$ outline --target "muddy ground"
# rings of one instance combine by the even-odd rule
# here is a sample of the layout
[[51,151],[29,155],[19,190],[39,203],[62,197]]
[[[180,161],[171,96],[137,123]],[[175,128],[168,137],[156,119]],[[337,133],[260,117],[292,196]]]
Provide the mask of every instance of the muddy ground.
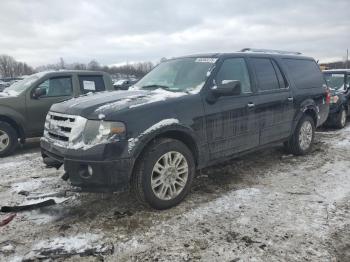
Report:
[[[74,261],[275,261],[350,261],[350,124],[344,130],[319,130],[316,135],[316,142],[312,152],[306,156],[297,157],[285,154],[281,147],[254,153],[202,171],[195,180],[191,193],[181,205],[166,211],[156,211],[141,207],[129,193],[110,194],[79,193],[60,178],[62,170],[46,169],[41,160],[37,141],[31,141],[14,156],[0,159],[0,206],[34,202],[48,194],[54,194],[57,205],[20,213],[7,225],[0,228],[0,261],[33,261],[37,260]],[[0,213],[0,220],[6,217],[5,213]]]

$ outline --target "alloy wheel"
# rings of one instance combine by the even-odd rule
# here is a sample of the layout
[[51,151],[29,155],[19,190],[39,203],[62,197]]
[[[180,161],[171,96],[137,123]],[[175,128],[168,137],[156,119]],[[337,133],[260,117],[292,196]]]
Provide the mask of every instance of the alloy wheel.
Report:
[[299,144],[301,149],[305,151],[306,150],[310,147],[312,141],[313,135],[313,129],[312,125],[309,121],[305,121],[302,125],[300,129],[299,138]]
[[10,143],[10,139],[9,135],[5,132],[1,130],[0,131],[0,152],[4,151],[5,150],[6,150]]
[[187,161],[185,157],[180,153],[175,151],[171,151],[162,155],[155,164],[152,171],[151,182],[152,191],[159,199],[164,200],[170,200],[176,198],[182,191],[185,187],[187,183],[189,173],[189,169]]

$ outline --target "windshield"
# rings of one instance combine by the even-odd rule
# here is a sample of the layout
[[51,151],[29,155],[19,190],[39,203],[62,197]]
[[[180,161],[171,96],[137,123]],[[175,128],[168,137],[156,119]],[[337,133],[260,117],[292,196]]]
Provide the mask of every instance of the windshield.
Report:
[[217,59],[215,58],[180,58],[166,61],[160,64],[144,77],[136,84],[136,88],[149,89],[153,89],[162,88],[170,91],[181,92],[188,92],[192,90],[200,90],[204,84],[206,80],[208,73],[214,65]]
[[20,81],[13,83],[13,84],[4,90],[7,92],[16,93],[20,93],[27,89],[30,85],[38,79],[39,79],[40,75],[36,74],[34,74]]
[[324,73],[324,76],[328,86],[333,89],[337,90],[342,89],[344,89],[345,74],[343,73]]

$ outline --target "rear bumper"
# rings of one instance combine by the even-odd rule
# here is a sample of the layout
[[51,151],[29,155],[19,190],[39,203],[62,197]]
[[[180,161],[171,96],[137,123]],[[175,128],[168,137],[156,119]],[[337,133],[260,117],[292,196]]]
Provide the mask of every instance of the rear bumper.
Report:
[[74,186],[80,187],[85,191],[103,192],[108,191],[119,191],[128,189],[133,166],[134,162],[134,158],[120,158],[116,159],[103,157],[106,155],[110,156],[111,152],[106,152],[106,150],[110,150],[110,146],[106,145],[99,145],[88,150],[70,150],[53,144],[42,138],[41,143],[41,149],[43,157],[48,157],[60,163],[64,164],[64,170],[68,173],[70,182]]

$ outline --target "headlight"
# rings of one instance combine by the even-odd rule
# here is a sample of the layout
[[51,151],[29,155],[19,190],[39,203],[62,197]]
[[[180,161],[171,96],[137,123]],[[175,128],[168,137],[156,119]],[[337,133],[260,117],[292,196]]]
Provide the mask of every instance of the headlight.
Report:
[[330,103],[333,104],[337,103],[339,99],[339,96],[335,95],[336,96],[332,96],[330,100]]
[[83,136],[84,138],[84,143],[87,144],[96,144],[108,141],[112,139],[121,140],[119,139],[125,138],[126,130],[125,124],[121,122],[115,122],[99,120],[98,121],[94,120],[88,120],[85,127]]

